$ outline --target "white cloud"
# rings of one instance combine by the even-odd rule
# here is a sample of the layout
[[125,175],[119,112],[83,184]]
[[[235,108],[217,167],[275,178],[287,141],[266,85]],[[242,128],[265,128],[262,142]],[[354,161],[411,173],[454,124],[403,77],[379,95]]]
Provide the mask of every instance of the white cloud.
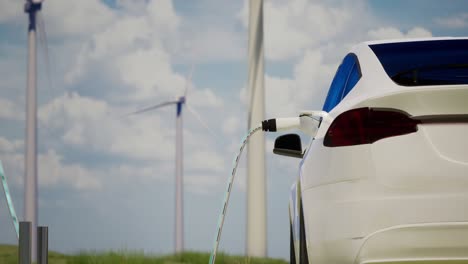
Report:
[[148,2],[147,11],[150,19],[152,23],[151,24],[153,28],[154,26],[156,31],[161,32],[168,34],[172,34],[178,29],[181,20],[178,15],[175,11],[172,0],[152,0]]
[[190,156],[186,159],[187,163],[187,167],[191,169],[201,171],[222,172],[224,169],[224,159],[217,153],[213,151],[205,151],[201,150],[192,152]]
[[16,152],[11,152],[9,153],[0,153],[0,158],[4,167],[4,170],[10,184],[19,185],[23,183],[24,171],[24,155],[22,152],[21,154]]
[[[298,56],[303,53],[305,49],[313,47],[322,43],[326,40],[337,36],[356,23],[357,21],[353,19],[354,14],[361,9],[362,4],[358,1],[353,1],[353,5],[348,5],[344,2],[336,6],[332,6],[321,3],[302,0],[295,0],[293,1],[269,1],[264,3],[264,23],[265,47],[265,55],[267,59],[276,60],[283,60]],[[248,1],[245,0],[243,9],[237,16],[247,28],[248,23]]]
[[[71,187],[77,190],[92,190],[99,189],[101,186],[99,174],[84,167],[78,164],[64,164],[62,156],[57,153],[54,149],[50,149],[45,153],[38,153],[38,178],[40,187],[49,187],[64,186]],[[16,185],[23,184],[24,178],[24,156],[23,152],[24,148],[24,144],[22,140],[8,140],[0,136],[0,158],[5,166],[5,172],[9,180]]]
[[9,182],[13,184],[19,185],[23,182],[24,166],[24,141],[20,140],[10,140],[4,137],[0,137],[0,159],[4,167],[4,170]]
[[267,116],[282,116],[297,115],[300,110],[310,109],[315,110],[321,109],[323,101],[326,95],[327,89],[330,83],[336,68],[335,64],[325,63],[321,49],[315,50],[307,50],[299,62],[295,65],[292,78],[281,78],[267,75],[265,79],[266,109]]
[[[161,101],[174,99],[182,94],[186,85],[186,78],[173,70],[172,54],[180,49],[180,39],[186,40],[186,36],[180,34],[181,19],[176,13],[171,1],[163,0],[157,0],[148,2],[143,10],[133,10],[131,15],[120,14],[114,19],[114,23],[92,33],[90,38],[84,42],[80,52],[76,56],[76,61],[73,67],[66,73],[65,78],[67,84],[72,85],[87,78],[93,71],[103,72],[103,76],[112,83],[117,83],[126,87],[113,97],[119,101],[147,103],[156,103]],[[220,107],[222,101],[212,90],[205,88],[191,90],[190,101],[197,105],[207,107]],[[200,34],[207,34],[205,30],[198,34],[190,34],[194,39],[199,38]],[[195,52],[187,53],[185,60],[193,58]],[[130,8],[125,4],[119,2],[125,9]],[[162,98],[156,102],[151,98]],[[185,55],[175,54],[180,57]]]
[[240,127],[240,121],[238,117],[236,116],[231,116],[227,118],[226,118],[223,123],[222,128],[223,133],[227,136],[231,136],[236,134],[238,131]]
[[129,162],[125,164],[120,164],[104,169],[101,173],[106,175],[105,178],[118,184],[126,184],[129,182],[139,182],[143,184],[148,184],[146,183],[154,179],[167,182],[173,181],[175,171],[173,162],[168,163],[169,166],[161,166],[161,164],[157,162],[149,163],[145,165]]
[[57,128],[65,127],[68,122],[79,123],[85,122],[87,121],[96,122],[108,113],[109,107],[105,102],[86,97],[82,97],[75,92],[67,93],[60,97],[58,97],[45,105],[40,107],[39,112],[39,119],[46,124],[48,127]]
[[0,118],[3,118],[11,120],[24,120],[24,111],[18,107],[15,103],[9,100],[2,98],[0,98]]
[[24,119],[25,115],[24,111],[25,107],[24,99],[25,95],[26,82],[25,78],[26,70],[25,66],[26,60],[26,51],[20,45],[16,45],[7,41],[0,42],[1,57],[0,62],[0,118],[5,118],[11,120],[16,120],[18,121]]
[[159,115],[155,113],[143,116],[130,116],[122,117],[123,109],[110,107],[106,102],[91,98],[81,96],[76,93],[68,93],[53,100],[40,108],[39,113],[41,125],[50,130],[54,130],[59,134],[63,133],[63,143],[74,145],[100,152],[117,154],[130,158],[149,160],[160,159],[167,160],[172,156],[173,148],[167,139],[172,133],[172,128],[162,124]]
[[140,50],[122,57],[116,62],[120,77],[124,83],[125,83],[134,89],[133,98],[136,100],[142,100],[149,97],[155,97],[156,95],[160,95],[166,96],[170,94],[181,94],[186,80],[180,75],[173,73],[169,60],[169,55],[160,48],[155,47],[147,50]]
[[415,27],[411,29],[410,29],[405,36],[405,38],[419,38],[432,37],[432,33],[428,30],[424,28],[420,27]]
[[377,29],[371,30],[368,33],[369,38],[373,40],[392,39],[415,38],[419,38],[432,37],[432,33],[426,29],[425,28],[417,27],[411,28],[413,29],[408,30],[406,34],[398,29],[393,27],[382,27]]
[[[366,13],[366,4],[361,1],[355,1],[351,4],[341,1],[330,3],[314,2],[299,0],[285,2],[281,1],[271,1],[265,2],[264,10],[265,28],[265,55],[268,63],[279,65],[284,61],[289,61],[293,69],[292,76],[280,76],[267,72],[265,78],[266,116],[276,116],[295,115],[302,109],[321,109],[328,89],[339,62],[351,47],[361,41],[368,40],[367,32],[373,18]],[[244,1],[244,7],[238,16],[247,27],[247,7],[248,1]],[[242,88],[239,97],[244,104],[247,100],[247,88]],[[422,35],[426,33],[423,29],[415,28],[408,35]],[[352,19],[358,16],[361,19]]]
[[131,1],[125,0],[116,0],[115,3],[117,7],[121,9],[124,13],[126,13],[134,15],[138,15],[140,14],[146,9],[148,2],[147,0],[135,0]]
[[49,34],[57,36],[57,35],[73,37],[88,35],[100,30],[106,26],[114,22],[116,16],[109,7],[105,5],[102,1],[90,0],[72,1],[48,0],[43,3],[42,12],[46,25],[46,29]]
[[140,42],[143,44],[148,41],[152,33],[147,17],[138,16],[138,17],[129,16],[118,19],[108,27],[94,34],[87,50],[89,57],[93,59],[100,59],[118,54],[127,50]]
[[295,114],[294,111],[298,103],[295,99],[294,93],[297,92],[297,86],[295,86],[294,80],[287,78],[272,77],[267,75],[265,79],[265,83],[266,89],[265,93],[266,99],[266,110],[267,116],[272,117],[278,115],[286,115]]
[[245,36],[245,32],[237,32],[229,29],[221,28],[217,25],[210,25],[202,30],[194,25],[193,27],[184,31],[181,45],[175,55],[182,61],[198,63],[202,63],[216,61],[225,61],[240,60],[244,59],[247,45]]
[[384,39],[399,39],[404,37],[404,34],[399,30],[393,27],[384,27],[382,28],[371,30],[368,32],[369,38],[373,40]]
[[61,184],[71,186],[79,190],[89,190],[100,189],[102,186],[100,180],[101,177],[95,173],[77,164],[63,164],[63,157],[55,152],[54,150],[49,150],[45,153],[38,156],[38,164],[39,174],[38,172],[39,185],[44,187],[51,186],[55,186]]
[[0,23],[10,22],[18,19],[19,14],[23,14],[24,10],[24,2],[20,2],[16,0],[2,0],[0,3]]
[[[47,189],[54,188],[69,188],[79,191],[93,191],[102,190],[103,185],[110,181],[123,183],[128,182],[139,182],[143,184],[150,179],[158,179],[164,181],[171,180],[174,172],[172,163],[165,167],[160,166],[156,163],[145,165],[141,164],[137,165],[131,162],[108,167],[98,168],[90,168],[86,166],[86,160],[70,163],[64,161],[64,156],[53,149],[49,149],[45,152],[38,154],[38,171],[39,187]],[[20,186],[24,183],[24,157],[23,150],[24,146],[23,141],[18,140],[10,141],[0,136],[0,159],[4,166],[5,172],[9,180],[13,185]]]
[[[111,76],[118,76],[121,80],[137,89],[141,89],[145,90],[153,88],[155,80],[154,76],[164,77],[168,72],[171,73],[170,58],[163,45],[163,40],[178,32],[171,30],[176,30],[178,22],[165,21],[161,18],[153,19],[150,12],[136,16],[130,15],[126,16],[122,15],[115,19],[113,23],[99,31],[90,34],[91,38],[86,39],[82,47],[80,52],[76,57],[76,62],[74,66],[66,75],[66,80],[70,84],[75,82],[84,76],[91,70],[94,70],[90,66],[96,64],[101,66],[109,72]],[[144,83],[138,82],[139,78],[143,79],[148,78],[150,79]],[[176,20],[172,16],[168,16],[168,19]],[[171,7],[166,10],[170,13]]]
[[187,97],[187,102],[201,108],[217,108],[222,107],[223,103],[223,99],[217,95],[210,89],[205,88],[203,89],[198,89],[191,91],[189,90]]
[[20,150],[22,150],[24,146],[24,142],[21,140],[16,140],[10,141],[3,137],[0,137],[0,153],[14,153]]
[[[173,120],[173,116],[165,111],[136,116],[118,116],[125,110],[110,106],[104,101],[81,96],[76,93],[68,93],[60,97],[56,98],[42,107],[38,113],[42,126],[52,131],[48,134],[63,135],[61,139],[53,138],[46,140],[73,147],[74,151],[85,150],[93,152],[97,155],[119,155],[128,159],[125,166],[120,166],[118,170],[114,170],[109,174],[121,175],[148,176],[164,178],[171,178],[174,162],[174,155],[175,143],[173,121],[168,124],[168,120]],[[206,133],[199,135],[186,130],[184,132],[186,148],[184,160],[185,167],[191,171],[213,172],[218,173],[224,170],[224,158],[213,150],[210,139],[206,138]],[[61,158],[48,152],[48,159],[44,160],[48,165],[47,169],[55,169],[60,162]],[[93,175],[97,173],[91,171],[87,171],[78,167],[65,167],[73,175],[89,174]],[[150,162],[151,166],[134,166],[137,161]],[[49,182],[54,182],[56,173],[49,177]],[[104,172],[98,172],[97,175],[107,174]],[[160,117],[167,114],[166,118]],[[133,170],[133,174],[128,171]]]
[[184,175],[184,185],[186,186],[186,190],[196,194],[209,195],[213,195],[213,188],[218,189],[222,183],[223,177],[218,174],[203,174],[199,173],[191,174],[193,173]]
[[453,15],[449,17],[442,17],[436,18],[435,17],[434,22],[438,25],[445,28],[456,29],[464,28],[468,26],[468,13],[461,13],[457,15]]

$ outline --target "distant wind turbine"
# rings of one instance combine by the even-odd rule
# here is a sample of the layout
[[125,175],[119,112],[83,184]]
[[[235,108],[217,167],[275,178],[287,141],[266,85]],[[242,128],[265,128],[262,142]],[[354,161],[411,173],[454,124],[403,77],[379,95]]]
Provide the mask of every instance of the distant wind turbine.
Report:
[[26,138],[25,169],[24,192],[24,221],[31,222],[32,231],[31,250],[32,261],[36,263],[37,257],[37,240],[36,235],[38,207],[37,194],[37,110],[37,57],[36,53],[37,49],[36,44],[37,16],[41,9],[43,0],[26,0],[24,10],[28,15],[29,19],[28,30],[28,56],[27,79],[26,110]]
[[[184,249],[184,230],[183,226],[184,222],[183,211],[184,213],[183,196],[183,122],[182,114],[184,106],[188,106],[186,103],[186,99],[189,85],[190,85],[194,67],[192,67],[186,80],[186,84],[184,94],[174,101],[168,101],[133,112],[128,115],[140,114],[168,106],[175,105],[176,107],[176,167],[175,165],[176,178],[175,201],[176,199],[175,220],[175,252],[182,252]],[[187,109],[193,113],[202,124],[206,128],[212,133],[212,131],[200,117],[198,113],[193,110],[193,108],[187,107]]]

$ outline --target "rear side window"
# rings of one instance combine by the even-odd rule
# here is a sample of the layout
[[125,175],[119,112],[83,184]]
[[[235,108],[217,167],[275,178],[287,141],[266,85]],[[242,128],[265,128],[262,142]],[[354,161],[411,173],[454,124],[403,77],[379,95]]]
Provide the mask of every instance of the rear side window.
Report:
[[341,64],[338,68],[334,78],[332,82],[324,105],[323,110],[327,112],[331,111],[336,105],[340,103],[343,98],[352,90],[362,76],[360,68],[359,62],[355,54],[349,53],[343,60]]
[[451,39],[447,40],[440,40],[420,41],[378,44],[369,45],[379,60],[388,76],[396,83],[403,86],[447,85],[453,85],[468,84],[468,39]]

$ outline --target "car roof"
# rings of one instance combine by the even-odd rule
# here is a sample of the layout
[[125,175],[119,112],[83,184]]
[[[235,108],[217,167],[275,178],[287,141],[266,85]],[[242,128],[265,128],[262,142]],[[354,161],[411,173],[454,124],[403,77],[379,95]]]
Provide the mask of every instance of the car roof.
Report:
[[382,44],[396,43],[409,42],[429,41],[442,40],[459,40],[468,39],[468,37],[431,37],[429,38],[415,38],[395,39],[376,40],[372,40],[368,41],[361,43],[361,44],[369,46],[369,45]]
[[[359,63],[362,75],[361,79],[356,86],[349,93],[331,112],[338,113],[352,105],[369,98],[381,96],[385,94],[401,92],[403,91],[403,89],[392,81],[385,71],[382,65],[376,55],[372,50],[370,46],[376,44],[398,43],[405,42],[412,42],[442,40],[466,40],[468,37],[434,37],[430,38],[424,38],[402,39],[387,40],[369,41],[360,43],[355,46],[349,51],[357,56]],[[404,90],[414,89],[419,89],[419,87],[415,87],[411,88],[407,87]]]

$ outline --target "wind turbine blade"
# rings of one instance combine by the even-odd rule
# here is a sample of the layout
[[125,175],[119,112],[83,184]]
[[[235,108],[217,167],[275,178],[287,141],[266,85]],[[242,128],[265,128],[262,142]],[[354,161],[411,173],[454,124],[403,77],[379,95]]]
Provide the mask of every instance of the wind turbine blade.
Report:
[[192,78],[194,70],[194,64],[192,64],[191,67],[189,74],[186,79],[186,84],[184,93],[184,97],[186,97],[188,92],[188,89],[190,85]]
[[168,101],[170,102],[166,102],[158,104],[153,106],[138,110],[134,112],[132,112],[126,115],[133,115],[142,113],[157,109],[166,106],[176,104],[179,102],[177,101]]
[[214,130],[209,127],[207,123],[203,120],[198,112],[188,104],[186,102],[187,110],[189,110],[191,112],[203,127],[208,130],[209,133],[216,138],[219,139],[219,137],[214,131]]
[[53,89],[52,84],[51,72],[50,61],[48,45],[47,34],[46,32],[44,19],[42,13],[43,12],[38,12],[37,15],[37,21],[39,40],[41,47],[42,45],[42,49],[44,60],[44,61],[46,68],[46,72],[49,88],[49,89]]
[[[247,155],[248,159],[247,178],[247,228],[246,251],[248,256],[266,256],[267,248],[267,232],[266,228],[267,218],[266,210],[267,206],[265,198],[266,193],[265,152],[265,135],[261,133],[254,136],[249,143],[248,151]],[[249,130],[255,128],[258,123],[264,120],[264,106],[265,102],[264,93],[264,54],[263,17],[264,9],[263,0],[249,1],[249,19],[248,62],[249,67],[248,82],[248,88],[250,91],[250,98],[248,128]]]

